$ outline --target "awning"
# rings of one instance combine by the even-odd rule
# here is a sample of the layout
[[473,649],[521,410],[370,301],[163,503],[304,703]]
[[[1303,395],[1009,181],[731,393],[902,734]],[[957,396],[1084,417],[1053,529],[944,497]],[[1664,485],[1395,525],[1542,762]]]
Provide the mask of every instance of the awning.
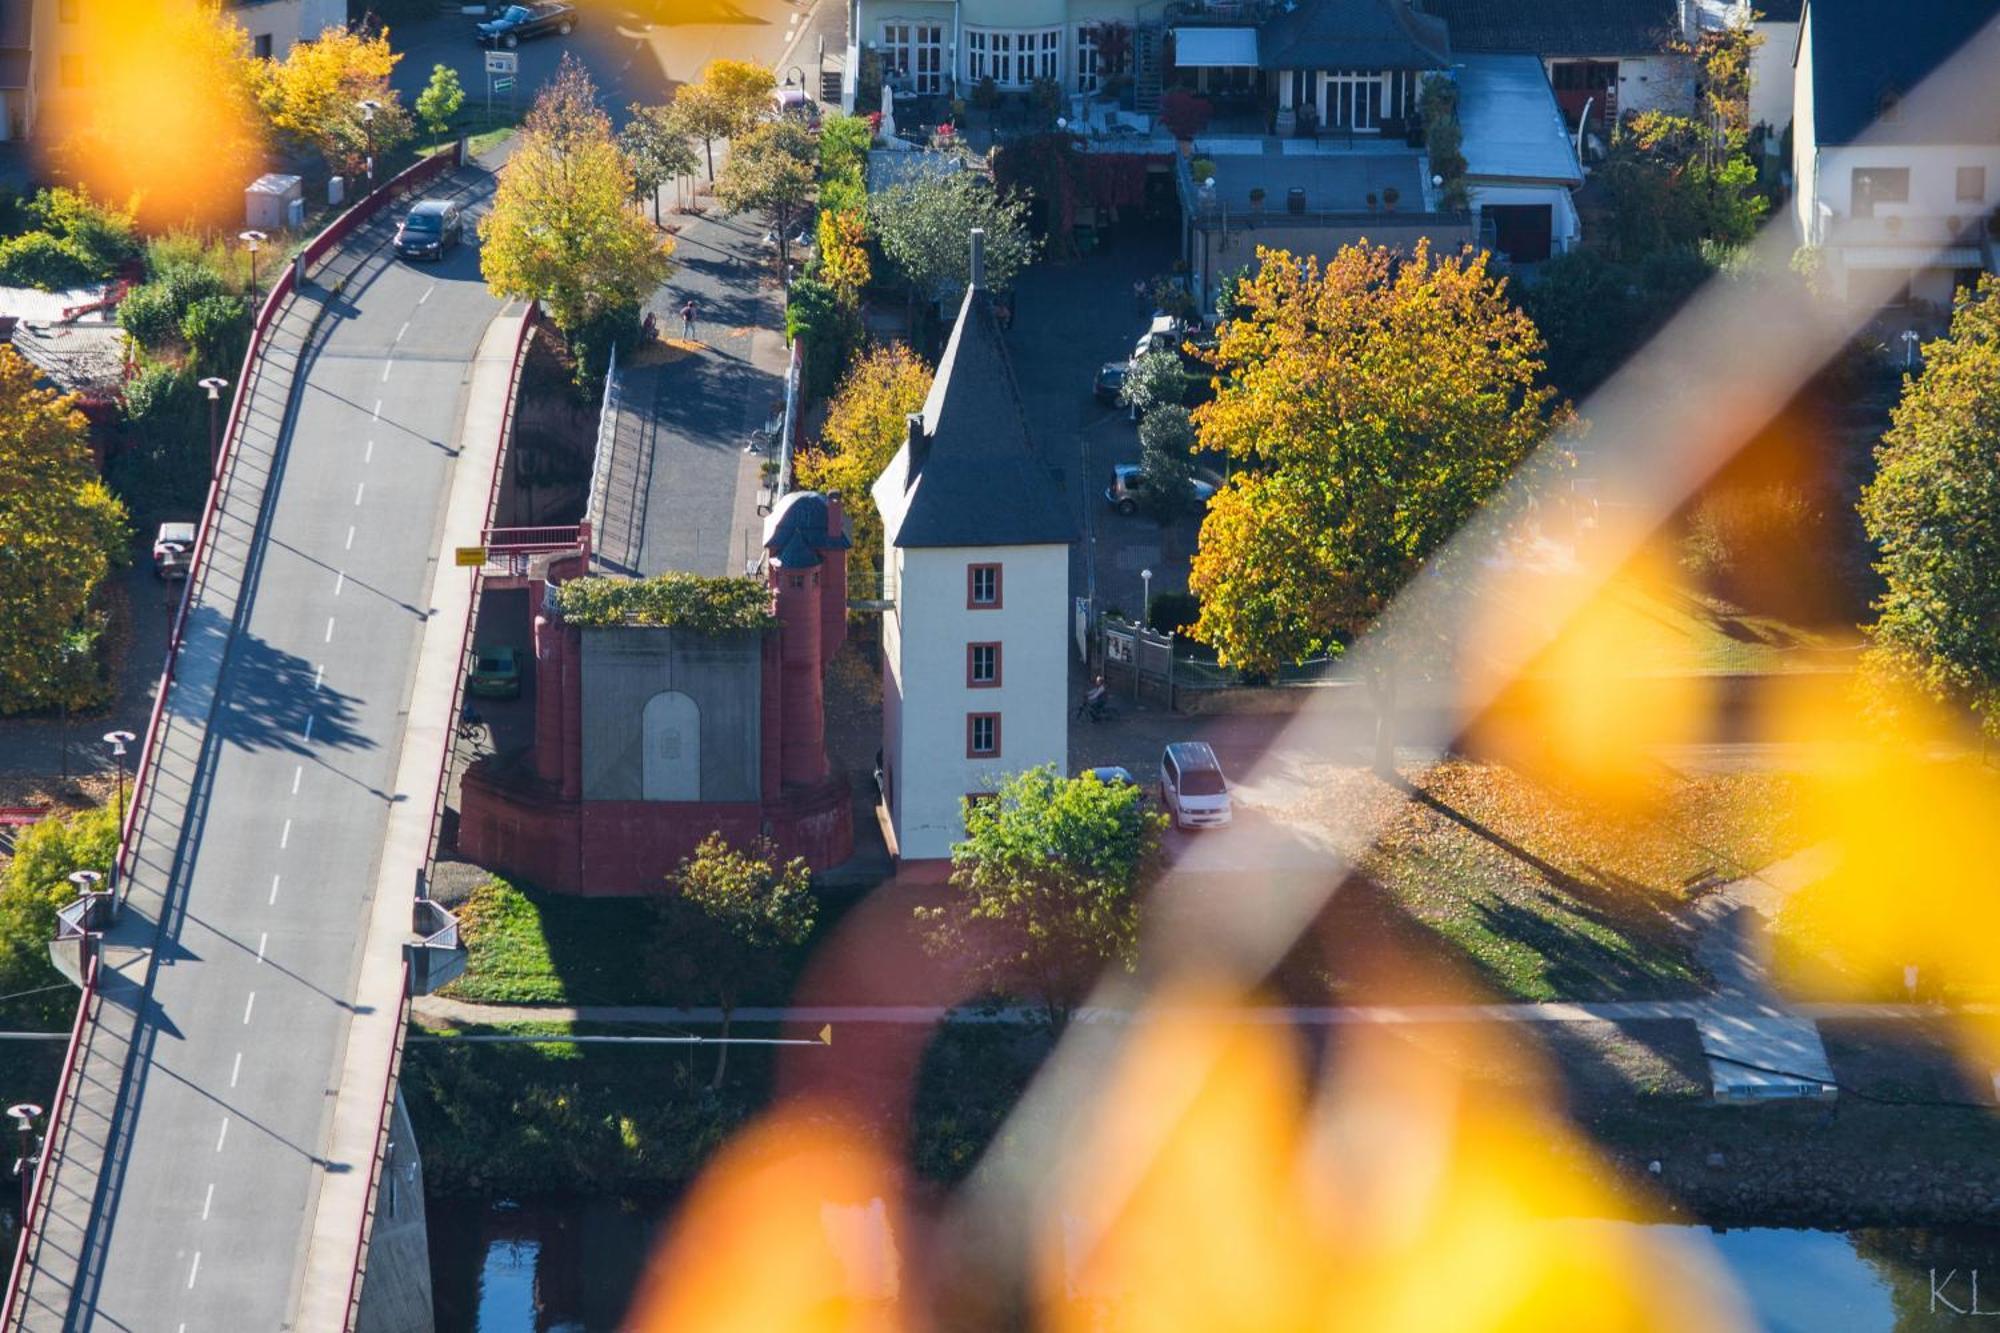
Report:
[[1921,246],[1896,247],[1842,247],[1840,254],[1843,262],[1848,269],[1885,270],[1937,268],[1942,269],[1974,269],[1983,267],[1983,258],[1978,247],[1952,246],[1937,248]]
[[1257,34],[1255,29],[1246,27],[1177,27],[1172,30],[1175,38],[1174,63],[1178,67],[1253,68],[1258,67]]

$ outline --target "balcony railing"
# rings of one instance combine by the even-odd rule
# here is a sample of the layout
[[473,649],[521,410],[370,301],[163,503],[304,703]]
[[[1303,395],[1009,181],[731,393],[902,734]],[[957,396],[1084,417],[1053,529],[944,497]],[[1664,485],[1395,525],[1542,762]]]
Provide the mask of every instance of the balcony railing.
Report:
[[1827,219],[1824,234],[1826,244],[1842,246],[1893,247],[1982,247],[1988,239],[1986,219],[1982,212],[1969,208],[1963,215],[1879,215],[1867,217],[1838,216]]

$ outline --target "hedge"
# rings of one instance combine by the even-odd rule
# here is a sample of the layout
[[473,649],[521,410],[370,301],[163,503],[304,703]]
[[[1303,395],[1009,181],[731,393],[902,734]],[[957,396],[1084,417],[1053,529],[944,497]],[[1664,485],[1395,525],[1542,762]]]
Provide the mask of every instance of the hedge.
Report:
[[777,626],[768,585],[757,579],[740,576],[705,576],[673,571],[644,581],[592,576],[565,582],[555,589],[558,612],[566,622],[582,627],[605,627],[625,625],[665,626],[703,634],[766,630]]

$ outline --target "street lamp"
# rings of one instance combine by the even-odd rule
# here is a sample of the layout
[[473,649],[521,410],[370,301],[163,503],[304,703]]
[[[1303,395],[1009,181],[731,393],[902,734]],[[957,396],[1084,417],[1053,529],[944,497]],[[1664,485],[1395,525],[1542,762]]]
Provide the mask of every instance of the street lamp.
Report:
[[376,113],[382,107],[382,103],[373,99],[364,99],[357,104],[362,114],[366,155],[367,180],[371,190],[373,184],[374,162],[372,148],[372,123]]
[[1150,568],[1141,569],[1142,584],[1142,594],[1141,623],[1149,623],[1150,603],[1150,581],[1152,577],[1152,572]]
[[1905,371],[1913,369],[1913,358],[1916,347],[1920,340],[1920,335],[1913,329],[1907,329],[1900,335],[1906,349],[1905,362]]
[[19,1142],[19,1153],[15,1165],[15,1172],[21,1183],[23,1225],[27,1225],[27,1213],[36,1167],[39,1161],[39,1149],[33,1125],[43,1114],[43,1108],[37,1104],[21,1103],[8,1107],[6,1114],[13,1119]]
[[254,303],[258,294],[257,262],[256,258],[260,244],[269,238],[265,233],[253,229],[241,232],[238,239],[246,245],[250,258],[251,280],[251,294]]
[[125,762],[128,753],[128,745],[137,739],[135,734],[125,730],[115,730],[104,734],[102,739],[110,747],[117,766],[118,779],[117,792],[117,809],[121,820],[124,812]]
[[219,423],[219,404],[221,391],[227,388],[230,382],[216,375],[199,379],[198,385],[207,392],[210,407],[211,461],[212,476],[219,470],[220,458]]

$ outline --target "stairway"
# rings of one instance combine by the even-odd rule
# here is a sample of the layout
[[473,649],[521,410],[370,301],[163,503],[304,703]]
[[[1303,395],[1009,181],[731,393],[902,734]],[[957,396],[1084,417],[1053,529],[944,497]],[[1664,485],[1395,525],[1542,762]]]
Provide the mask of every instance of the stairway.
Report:
[[831,107],[838,107],[842,104],[843,80],[843,71],[840,67],[824,68],[820,71],[821,87],[819,101],[824,105]]
[[1148,115],[1157,115],[1160,106],[1162,87],[1162,27],[1157,24],[1140,24],[1133,29],[1132,46],[1134,70],[1134,107],[1137,112]]

